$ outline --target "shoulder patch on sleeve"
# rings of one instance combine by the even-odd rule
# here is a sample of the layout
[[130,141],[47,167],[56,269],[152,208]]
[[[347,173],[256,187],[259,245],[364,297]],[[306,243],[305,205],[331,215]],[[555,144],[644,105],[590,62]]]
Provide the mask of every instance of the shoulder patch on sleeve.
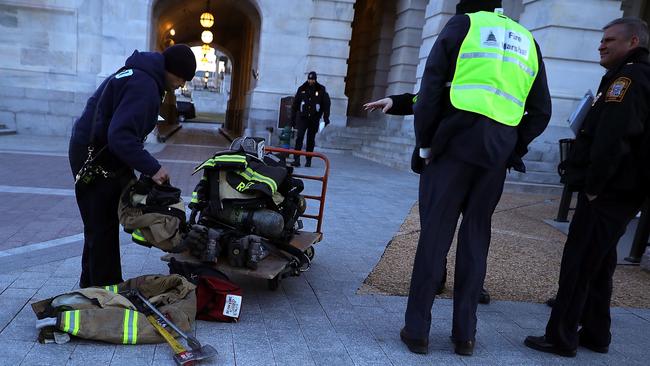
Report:
[[622,102],[627,91],[632,82],[632,80],[626,77],[619,77],[610,85],[607,91],[606,95],[605,102]]
[[128,77],[133,75],[133,70],[131,69],[127,69],[115,75],[115,78],[118,79],[125,77]]

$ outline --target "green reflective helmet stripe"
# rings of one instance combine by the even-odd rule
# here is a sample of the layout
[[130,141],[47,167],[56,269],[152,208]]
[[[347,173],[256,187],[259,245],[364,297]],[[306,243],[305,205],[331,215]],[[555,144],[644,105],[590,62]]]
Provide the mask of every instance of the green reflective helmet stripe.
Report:
[[139,229],[136,229],[132,232],[131,237],[132,235],[132,240],[136,242],[137,243],[142,243],[146,244],[148,243],[146,239],[144,237],[142,233]]
[[204,162],[196,168],[192,174],[193,174],[204,168],[209,167],[214,167],[217,163],[221,162],[236,163],[240,163],[247,167],[246,157],[242,155],[221,155],[209,159]]
[[412,103],[415,104],[416,104],[416,103],[418,99],[418,95],[416,94],[412,99]]
[[108,286],[105,286],[104,289],[106,290],[114,293],[118,293],[118,286],[116,285],[112,285]]
[[277,190],[277,183],[272,179],[259,173],[254,171],[250,168],[247,167],[244,171],[238,171],[237,174],[250,181],[255,181],[268,185],[273,195]]
[[64,325],[62,330],[65,332],[76,336],[78,333],[80,325],[80,310],[75,310],[73,311],[67,311],[63,312],[64,320]]
[[128,309],[125,309],[124,315],[123,326],[123,335],[122,344],[137,344],[138,321],[139,312]]
[[451,83],[450,98],[452,105],[458,109],[481,114],[505,125],[518,126],[525,111],[525,103],[539,69],[539,63],[534,39],[531,33],[519,24],[504,16],[488,12],[469,13],[470,28],[460,48],[455,74]]

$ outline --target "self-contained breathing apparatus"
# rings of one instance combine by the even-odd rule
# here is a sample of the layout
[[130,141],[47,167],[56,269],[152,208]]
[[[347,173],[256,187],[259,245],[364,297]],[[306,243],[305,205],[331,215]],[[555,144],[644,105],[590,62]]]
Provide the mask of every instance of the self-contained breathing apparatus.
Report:
[[[258,263],[272,253],[284,257],[288,257],[295,261],[297,267],[303,268],[308,266],[309,259],[300,251],[288,245],[294,233],[303,226],[299,218],[306,208],[305,198],[300,195],[304,187],[302,181],[291,176],[292,169],[279,162],[276,157],[264,153],[264,139],[246,137],[235,139],[228,150],[219,152],[196,168],[194,174],[202,170],[203,175],[194,192],[189,206],[192,211],[189,222],[191,228],[184,238],[184,245],[189,248],[192,255],[203,260],[209,260],[213,256],[200,253],[215,253],[214,257],[226,257],[230,266],[257,269]],[[214,232],[213,239],[210,238],[210,231]],[[213,240],[215,250],[211,249]]]

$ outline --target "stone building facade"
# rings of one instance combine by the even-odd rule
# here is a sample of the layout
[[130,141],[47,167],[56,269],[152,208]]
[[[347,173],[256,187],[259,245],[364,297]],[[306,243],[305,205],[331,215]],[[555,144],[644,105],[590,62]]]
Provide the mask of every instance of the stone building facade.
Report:
[[[407,161],[412,125],[411,118],[386,117],[376,112],[369,115],[360,108],[363,103],[390,94],[417,91],[426,58],[438,33],[454,12],[457,0],[208,0],[201,0],[0,0],[0,125],[27,134],[67,135],[76,116],[80,114],[88,96],[105,77],[115,71],[134,50],[161,50],[173,27],[175,43],[201,44],[199,16],[208,6],[215,17],[213,46],[230,58],[233,66],[231,90],[225,127],[236,134],[247,128],[255,134],[277,124],[280,97],[293,94],[310,70],[316,70],[332,98],[332,130],[320,138],[322,144],[341,142],[354,131],[360,132],[353,149],[370,158],[399,165]],[[532,31],[542,49],[553,100],[553,117],[549,128],[535,143],[529,158],[541,173],[553,171],[557,158],[557,139],[571,135],[565,121],[586,90],[596,88],[604,70],[598,65],[598,48],[602,25],[624,14],[646,17],[646,0],[503,0],[505,13]],[[367,149],[378,136],[392,137],[374,153]],[[532,180],[544,181],[542,175]]]

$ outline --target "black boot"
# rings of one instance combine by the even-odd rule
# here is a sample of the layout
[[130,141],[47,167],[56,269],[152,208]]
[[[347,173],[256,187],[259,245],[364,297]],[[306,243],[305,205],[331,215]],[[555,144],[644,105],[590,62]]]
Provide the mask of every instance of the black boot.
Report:
[[301,166],[300,161],[300,157],[295,155],[294,160],[291,165],[295,167],[299,167]]
[[306,157],[306,160],[305,167],[311,167],[311,157]]
[[482,304],[489,304],[491,300],[491,298],[489,292],[483,287],[481,290],[479,297],[479,303]]

